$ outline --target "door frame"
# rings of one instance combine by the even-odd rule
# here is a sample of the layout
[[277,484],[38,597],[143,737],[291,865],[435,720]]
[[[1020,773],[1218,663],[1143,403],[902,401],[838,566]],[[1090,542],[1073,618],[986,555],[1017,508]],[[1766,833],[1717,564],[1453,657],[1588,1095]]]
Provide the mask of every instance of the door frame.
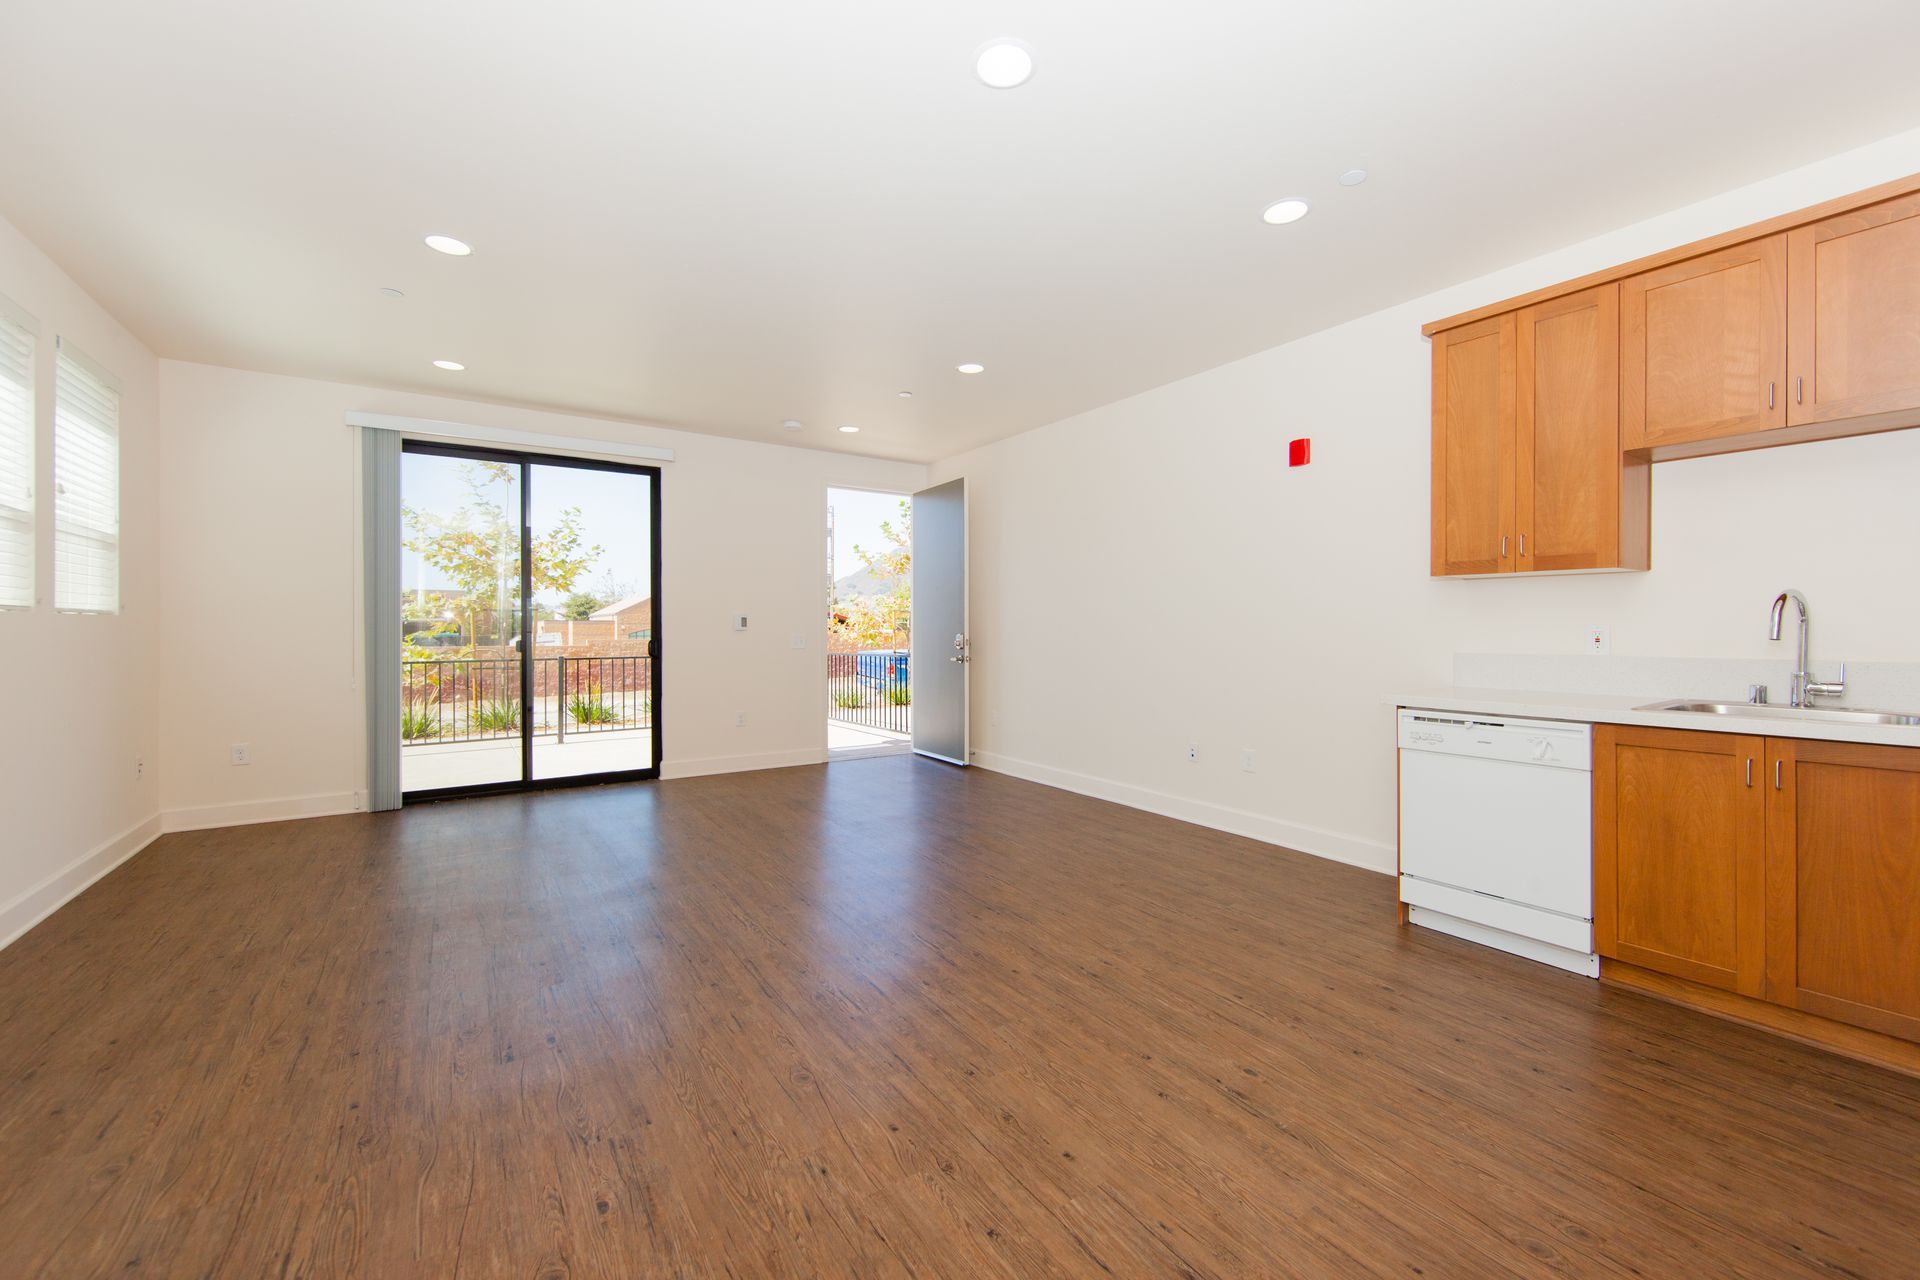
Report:
[[[401,788],[401,805],[465,797],[655,779],[660,775],[664,741],[662,709],[664,631],[661,594],[662,564],[662,468],[655,466],[415,438],[402,435],[400,452],[499,463],[519,468],[521,719],[521,776],[518,780],[409,791]],[[533,684],[531,526],[531,468],[542,465],[643,475],[651,478],[649,575],[653,604],[653,638],[649,641],[652,767],[543,779],[533,779],[533,718],[531,713]]]

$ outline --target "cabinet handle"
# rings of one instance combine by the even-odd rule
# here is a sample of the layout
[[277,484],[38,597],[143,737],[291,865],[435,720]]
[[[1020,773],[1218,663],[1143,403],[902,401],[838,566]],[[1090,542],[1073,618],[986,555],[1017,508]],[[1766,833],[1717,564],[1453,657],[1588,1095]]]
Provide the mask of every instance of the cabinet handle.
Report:
[[1524,532],[1519,535],[1518,545],[1519,555],[1523,558],[1526,554],[1526,540],[1527,536]]
[[1771,380],[1769,384],[1768,403],[1768,409],[1771,411],[1775,406],[1776,383]]
[[1753,767],[1754,761],[1752,757],[1747,757],[1745,764],[1745,785],[1750,789],[1753,784]]
[[1509,538],[1507,535],[1502,535],[1502,547],[1500,555],[1502,559],[1507,558],[1508,554]]
[[1776,757],[1774,772],[1774,785],[1776,790],[1782,790],[1782,760]]
[[1803,403],[1803,389],[1804,379],[1803,375],[1796,375],[1796,404]]

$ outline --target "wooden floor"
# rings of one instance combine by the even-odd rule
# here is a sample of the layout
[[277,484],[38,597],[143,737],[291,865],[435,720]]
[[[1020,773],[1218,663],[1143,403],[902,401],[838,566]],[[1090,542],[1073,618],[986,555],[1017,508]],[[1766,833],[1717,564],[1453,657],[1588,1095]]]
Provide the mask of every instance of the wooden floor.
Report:
[[995,775],[894,758],[764,773],[455,802],[408,811],[168,836],[0,955],[0,1277],[1123,1277],[1920,1276],[1920,1082],[1428,933],[1395,930],[1387,878]]

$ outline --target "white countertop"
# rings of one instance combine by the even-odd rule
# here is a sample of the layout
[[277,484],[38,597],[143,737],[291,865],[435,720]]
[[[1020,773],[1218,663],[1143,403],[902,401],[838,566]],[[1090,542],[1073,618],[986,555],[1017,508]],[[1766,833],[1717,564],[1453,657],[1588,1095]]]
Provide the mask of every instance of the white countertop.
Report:
[[1665,700],[1658,695],[1637,696],[1503,689],[1451,688],[1414,694],[1397,699],[1398,707],[1448,712],[1594,723],[1603,723],[1909,747],[1920,747],[1920,726],[1854,724],[1770,717],[1635,710],[1648,703]]

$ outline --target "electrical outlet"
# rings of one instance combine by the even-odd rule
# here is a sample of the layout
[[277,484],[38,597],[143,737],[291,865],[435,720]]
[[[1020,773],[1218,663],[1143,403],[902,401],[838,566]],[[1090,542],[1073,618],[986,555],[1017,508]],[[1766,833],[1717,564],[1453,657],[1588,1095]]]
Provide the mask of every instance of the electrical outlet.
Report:
[[1584,648],[1586,652],[1598,655],[1611,654],[1610,626],[1598,625],[1589,628],[1586,633]]
[[1240,766],[1243,772],[1252,773],[1256,772],[1255,763],[1256,757],[1253,749],[1241,749]]
[[136,780],[142,779],[144,775],[144,759],[136,759],[135,768],[135,774]]
[[800,632],[794,632],[791,636],[791,648],[795,650],[803,650],[807,648],[807,642],[805,634]]
[[736,727],[744,727],[747,723],[747,713],[739,710],[736,714],[735,723]]
[[1186,750],[1186,757],[1189,762],[1196,763],[1199,761],[1199,750],[1197,744],[1189,743]]
[[743,613],[731,614],[732,629],[736,631],[744,631],[748,629],[748,615]]
[[250,743],[236,743],[231,745],[231,764],[235,766],[245,766],[251,764],[251,754]]

